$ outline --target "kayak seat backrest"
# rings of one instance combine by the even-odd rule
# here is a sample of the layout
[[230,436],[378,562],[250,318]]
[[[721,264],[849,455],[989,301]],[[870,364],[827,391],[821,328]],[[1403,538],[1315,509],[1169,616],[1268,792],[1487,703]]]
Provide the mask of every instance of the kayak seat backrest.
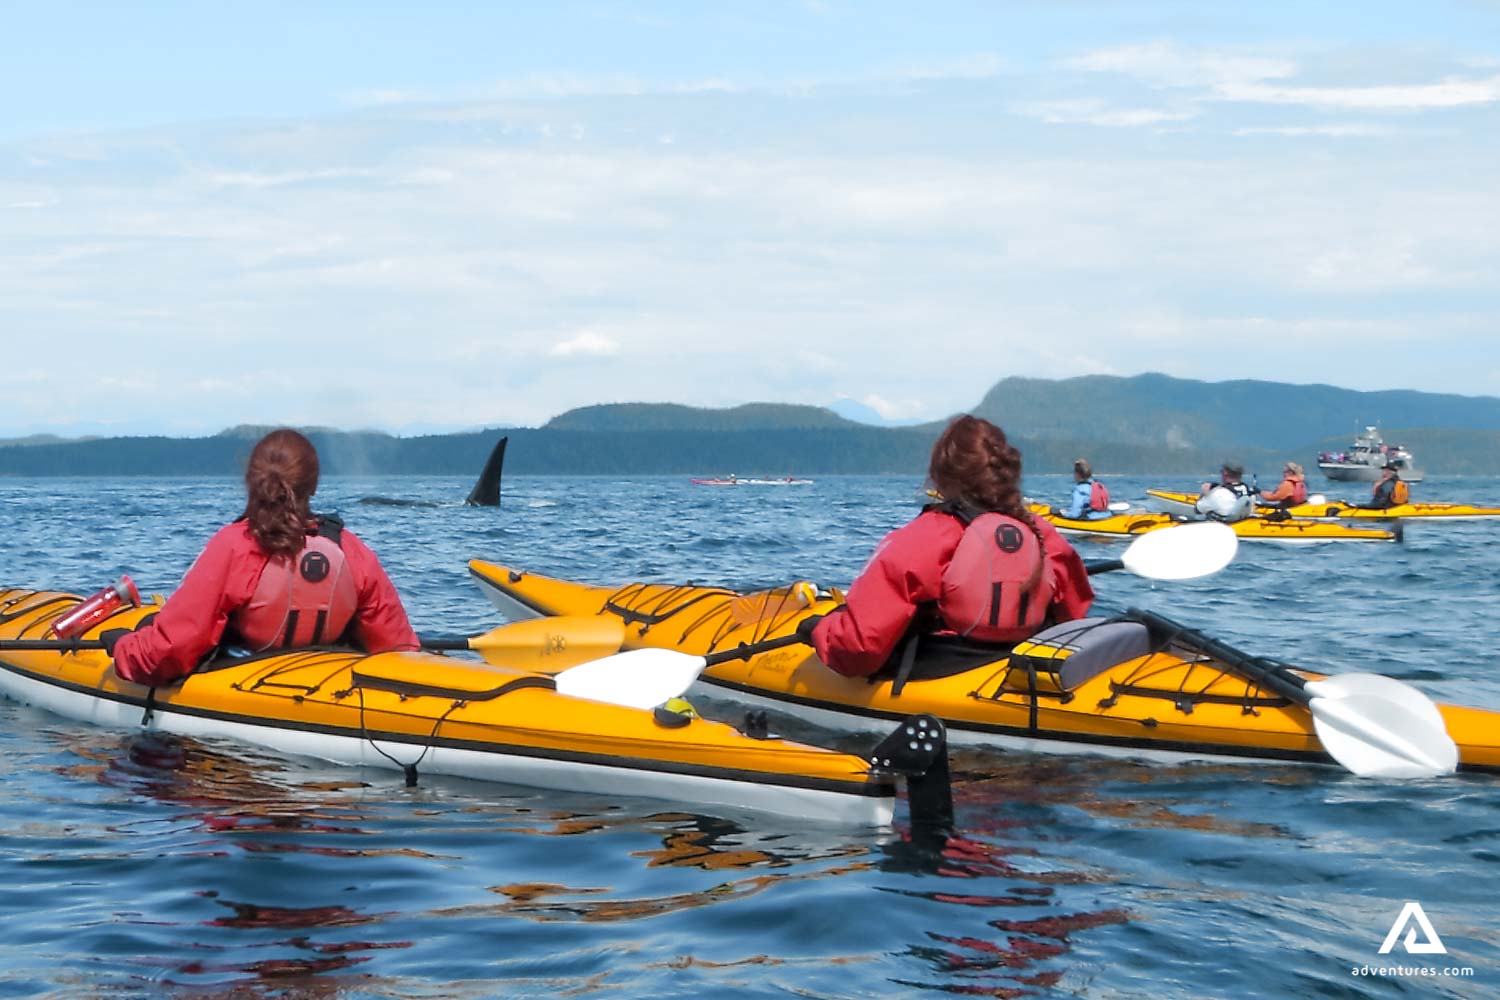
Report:
[[1072,690],[1113,666],[1148,655],[1152,650],[1149,632],[1142,623],[1104,618],[1084,618],[1054,625],[1035,634],[1028,640],[1015,646],[1012,654],[1011,667],[1030,665],[1038,670],[1056,674],[1059,688],[1064,691]]

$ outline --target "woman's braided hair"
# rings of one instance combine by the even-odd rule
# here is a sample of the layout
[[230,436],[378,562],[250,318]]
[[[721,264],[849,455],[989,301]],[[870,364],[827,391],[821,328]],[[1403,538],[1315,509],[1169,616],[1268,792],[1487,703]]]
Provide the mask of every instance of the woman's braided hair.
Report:
[[989,421],[970,415],[961,415],[951,422],[934,445],[929,466],[929,478],[933,486],[945,499],[979,512],[992,511],[1014,518],[1031,527],[1044,552],[1045,540],[1036,521],[1026,509],[1020,490],[1022,460],[1020,452],[1010,445],[1003,430]]
[[245,474],[247,501],[243,517],[254,540],[271,557],[294,557],[303,549],[312,519],[309,503],[318,485],[319,465],[316,449],[304,435],[292,429],[278,429],[263,437],[252,451]]

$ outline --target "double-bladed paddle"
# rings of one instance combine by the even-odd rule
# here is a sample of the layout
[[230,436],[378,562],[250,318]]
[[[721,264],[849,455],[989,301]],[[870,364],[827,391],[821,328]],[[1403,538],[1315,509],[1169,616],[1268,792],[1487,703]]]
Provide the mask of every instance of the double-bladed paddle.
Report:
[[1227,566],[1237,552],[1239,540],[1235,532],[1224,523],[1211,521],[1186,523],[1141,534],[1125,550],[1117,560],[1096,561],[1085,565],[1090,575],[1124,569],[1134,575],[1149,579],[1168,581],[1192,579],[1212,574]]
[[[560,693],[631,707],[650,708],[682,695],[709,665],[801,642],[795,635],[739,646],[704,658],[671,650],[649,648],[620,652],[625,628],[618,619],[604,616],[557,616],[532,619],[506,624],[476,637],[421,637],[422,648],[434,650],[473,650],[493,664],[554,674]],[[1087,564],[1090,575],[1122,569],[1148,579],[1177,580],[1207,575],[1224,567],[1233,557],[1239,540],[1232,530],[1221,524],[1203,521],[1148,533],[1134,539],[1119,559]],[[20,649],[74,651],[105,648],[101,640],[0,640],[0,649]]]
[[[1312,681],[1283,666],[1245,655],[1221,642],[1147,612],[1132,610],[1128,614],[1160,635],[1169,635],[1215,658],[1279,694],[1307,707],[1320,742],[1333,759],[1355,774],[1382,777],[1431,776],[1455,771],[1458,753],[1436,705],[1420,690],[1392,678],[1366,673],[1349,673]],[[573,668],[580,696],[611,700],[629,697],[647,708],[683,694],[707,667],[801,642],[795,634],[697,656],[666,649],[640,649],[610,656]],[[1217,522],[1195,522],[1144,534],[1133,541],[1119,559],[1086,564],[1090,575],[1122,569],[1147,579],[1180,580],[1206,575],[1225,567],[1237,550],[1238,538],[1230,528]]]
[[1125,616],[1143,623],[1162,641],[1181,643],[1220,661],[1275,693],[1305,706],[1312,716],[1315,731],[1327,754],[1356,775],[1383,777],[1425,777],[1455,772],[1459,754],[1436,704],[1417,688],[1390,677],[1354,671],[1313,681],[1282,665],[1245,654],[1203,633],[1188,629],[1154,613],[1129,608]]
[[[552,673],[618,652],[624,640],[624,624],[618,620],[601,616],[560,616],[534,619],[506,624],[481,635],[451,638],[419,636],[420,648],[436,651],[473,650],[495,665]],[[86,650],[104,650],[108,648],[101,639],[54,638],[50,639],[0,639],[0,650],[76,652]]]
[[[638,688],[630,682],[633,671],[627,658],[618,670],[620,677],[609,677],[596,665],[619,653],[624,637],[624,624],[617,619],[598,616],[562,616],[509,623],[481,635],[452,638],[419,636],[422,649],[438,651],[473,650],[492,664],[556,675],[557,688],[561,693],[638,708],[650,708],[682,693],[691,682],[656,679],[659,671],[652,669],[647,683]],[[71,652],[108,649],[102,639],[0,639],[0,650]],[[659,699],[653,695],[664,683],[674,690]],[[575,674],[581,663],[589,668]]]
[[625,637],[624,624],[620,619],[606,616],[580,615],[535,618],[509,623],[481,635],[449,638],[445,637],[419,636],[422,649],[438,651],[475,651],[492,664],[547,673],[553,673],[619,652]]
[[[624,704],[627,700],[648,708],[684,694],[708,666],[803,642],[794,634],[749,644],[743,644],[704,656],[696,656],[671,649],[643,648],[615,654],[568,669],[569,681],[558,675],[559,690],[576,696]],[[1203,576],[1220,570],[1234,557],[1239,539],[1228,526],[1215,522],[1197,522],[1151,532],[1135,538],[1118,559],[1085,564],[1090,575],[1122,569],[1148,579],[1179,580]],[[583,629],[593,616],[544,618],[502,626],[487,635],[494,636],[529,624],[548,623],[555,632],[571,634],[572,627]],[[550,671],[551,667],[546,662],[526,664],[532,669]],[[501,653],[492,662],[510,664]]]

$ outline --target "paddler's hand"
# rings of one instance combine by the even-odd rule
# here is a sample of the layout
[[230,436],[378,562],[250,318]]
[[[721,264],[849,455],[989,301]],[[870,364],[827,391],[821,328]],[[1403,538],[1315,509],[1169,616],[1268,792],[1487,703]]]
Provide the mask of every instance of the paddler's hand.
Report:
[[108,655],[113,659],[116,646],[120,638],[136,630],[151,625],[157,614],[153,612],[141,618],[136,624],[134,628],[120,628],[106,629],[100,633],[99,639]]
[[100,633],[99,638],[107,654],[113,659],[116,646],[120,638],[131,633],[132,629],[122,628],[106,629]]
[[825,615],[818,614],[809,616],[801,620],[796,627],[795,632],[796,636],[809,646],[813,646],[813,631],[818,623],[822,621]]

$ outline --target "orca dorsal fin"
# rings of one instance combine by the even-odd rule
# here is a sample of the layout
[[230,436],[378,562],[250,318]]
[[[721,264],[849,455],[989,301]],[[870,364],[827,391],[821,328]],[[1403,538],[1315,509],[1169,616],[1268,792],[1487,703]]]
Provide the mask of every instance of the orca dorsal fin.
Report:
[[478,480],[465,501],[466,505],[496,507],[500,506],[502,469],[508,437],[502,436],[489,456]]

